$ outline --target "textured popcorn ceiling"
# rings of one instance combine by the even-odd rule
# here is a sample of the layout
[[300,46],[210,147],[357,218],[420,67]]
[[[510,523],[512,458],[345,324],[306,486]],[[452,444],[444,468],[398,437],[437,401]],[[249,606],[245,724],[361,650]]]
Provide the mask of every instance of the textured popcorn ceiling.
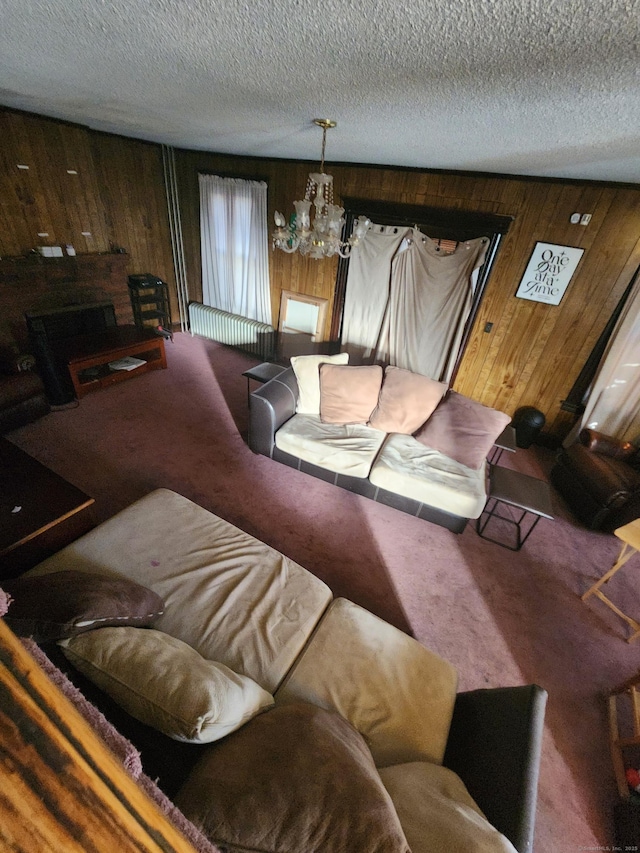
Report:
[[258,156],[319,160],[322,132],[310,123],[313,117],[330,117],[339,123],[327,136],[327,165],[339,161],[631,182],[640,182],[640,0],[323,0],[77,0],[0,0],[0,104],[82,123],[93,128],[182,147]]

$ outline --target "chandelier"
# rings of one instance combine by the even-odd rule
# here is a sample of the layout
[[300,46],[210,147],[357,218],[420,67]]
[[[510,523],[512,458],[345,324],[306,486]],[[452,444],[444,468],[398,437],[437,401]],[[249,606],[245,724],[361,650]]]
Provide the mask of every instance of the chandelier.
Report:
[[[346,242],[341,240],[342,230],[345,222],[344,215],[344,208],[333,204],[333,176],[324,173],[324,161],[327,129],[336,127],[336,122],[328,119],[313,119],[314,124],[323,129],[323,134],[320,172],[309,174],[304,199],[294,201],[295,212],[291,216],[288,225],[283,214],[276,210],[275,218],[276,229],[273,233],[273,249],[278,248],[288,253],[299,252],[312,258],[319,259],[337,254],[344,258],[365,238],[371,221],[363,216],[358,217],[354,224],[353,233]],[[310,211],[312,203],[315,209],[312,223]]]

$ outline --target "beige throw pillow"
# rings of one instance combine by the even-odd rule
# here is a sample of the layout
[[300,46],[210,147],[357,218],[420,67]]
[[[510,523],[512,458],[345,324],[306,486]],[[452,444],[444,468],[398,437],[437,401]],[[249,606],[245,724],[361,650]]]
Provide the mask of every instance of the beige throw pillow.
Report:
[[371,416],[369,425],[389,433],[399,433],[411,435],[430,417],[446,391],[447,385],[411,371],[393,366],[387,366],[377,406]]
[[319,368],[321,364],[326,363],[346,365],[349,359],[349,353],[340,353],[332,356],[324,355],[294,356],[290,359],[292,368],[296,377],[299,393],[296,412],[300,414],[320,415],[320,387]]
[[342,366],[323,363],[320,367],[320,418],[323,423],[340,424],[367,424],[377,403],[383,378],[383,368],[377,365],[367,366]]
[[158,630],[123,627],[98,629],[58,643],[70,662],[130,714],[137,719],[176,740],[191,743],[208,743],[219,739],[240,727],[258,713],[274,704],[273,697],[248,677],[237,674],[224,665],[207,660],[185,643]]

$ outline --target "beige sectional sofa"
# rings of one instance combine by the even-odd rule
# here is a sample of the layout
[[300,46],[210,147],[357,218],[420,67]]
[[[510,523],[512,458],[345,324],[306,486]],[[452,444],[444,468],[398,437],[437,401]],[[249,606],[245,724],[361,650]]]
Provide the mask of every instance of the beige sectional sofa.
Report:
[[[342,487],[461,533],[469,519],[479,518],[486,503],[486,454],[510,421],[509,416],[446,389],[444,385],[397,368],[377,369],[380,374],[363,374],[358,371],[376,371],[375,367],[356,367],[329,361],[341,356],[308,356],[291,360],[293,365],[250,395],[249,445],[254,451]],[[360,392],[363,398],[360,409],[346,404],[342,419],[334,402],[342,381],[347,402]],[[337,375],[332,388],[330,421],[322,407],[328,369]],[[315,381],[319,390],[311,395],[307,387]]]
[[[456,693],[457,675],[452,666],[406,634],[349,600],[336,598],[322,581],[282,554],[174,492],[162,489],[152,492],[24,575],[25,579],[53,590],[51,573],[74,572],[144,586],[165,603],[149,626],[87,618],[61,642],[77,676],[98,685],[137,719],[146,737],[162,767],[159,784],[212,842],[228,850],[351,851],[357,853],[531,850],[545,693],[536,685]],[[210,664],[233,685],[231,691],[216,687],[203,706],[200,688]],[[188,771],[171,753],[171,743],[190,751]],[[299,847],[282,847],[282,838],[300,838]],[[216,716],[224,709],[224,724],[216,729]]]

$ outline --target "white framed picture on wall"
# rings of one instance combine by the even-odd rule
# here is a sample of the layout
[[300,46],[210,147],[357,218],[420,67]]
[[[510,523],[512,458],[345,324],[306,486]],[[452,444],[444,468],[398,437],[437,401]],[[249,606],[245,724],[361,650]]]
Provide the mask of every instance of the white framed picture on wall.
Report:
[[561,301],[582,256],[584,249],[541,242],[537,242],[516,293],[516,297],[544,303],[551,305],[558,305]]

